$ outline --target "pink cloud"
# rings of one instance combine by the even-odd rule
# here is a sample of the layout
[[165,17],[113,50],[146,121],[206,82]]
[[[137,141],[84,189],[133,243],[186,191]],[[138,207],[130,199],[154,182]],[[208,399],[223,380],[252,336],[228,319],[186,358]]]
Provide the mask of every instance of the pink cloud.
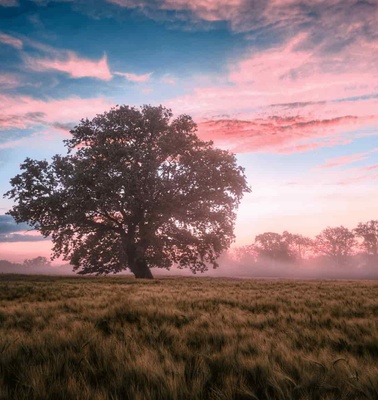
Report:
[[[361,41],[345,46],[344,50],[336,56],[322,57],[316,48],[307,49],[300,47],[309,35],[300,33],[282,46],[253,52],[241,60],[230,62],[227,85],[216,86],[212,85],[195,87],[191,93],[172,100],[168,105],[176,110],[191,113],[199,123],[199,134],[206,139],[213,139],[218,145],[231,149],[236,152],[259,151],[269,151],[286,153],[312,150],[316,148],[350,142],[359,135],[363,135],[366,129],[378,124],[378,98],[372,94],[377,92],[378,72],[374,66],[378,47],[376,42]],[[343,134],[352,130],[356,131],[353,137]],[[228,115],[226,118],[213,117],[220,114]],[[360,54],[360,57],[352,57],[352,54]]]
[[317,169],[324,169],[342,166],[367,159],[370,154],[378,151],[378,148],[365,152],[363,152],[350,155],[333,158],[329,159],[323,164],[317,167]]
[[3,129],[9,129],[16,128],[20,129],[29,128],[37,125],[54,126],[58,126],[55,124],[76,123],[81,119],[86,117],[90,118],[103,111],[110,108],[113,104],[103,98],[92,98],[86,99],[75,97],[59,100],[54,99],[48,100],[42,100],[24,96],[8,96],[0,95],[0,102],[2,105],[0,112],[0,127]]
[[[205,86],[193,88],[192,93],[172,101],[183,109],[197,113],[205,111],[206,113],[233,112],[245,109],[267,107],[271,105],[307,103],[313,108],[321,109],[342,108],[337,104],[329,104],[325,106],[324,103],[338,99],[362,96],[374,93],[378,90],[378,73],[375,66],[378,42],[370,42],[362,41],[345,48],[343,52],[332,60],[332,56],[323,57],[318,54],[315,48],[310,50],[299,50],[298,46],[307,38],[307,34],[299,34],[284,45],[269,49],[252,52],[241,60],[231,61],[227,78],[229,84],[218,86]],[[364,109],[364,114],[376,114],[376,108],[377,100],[372,99],[369,110]],[[344,102],[341,107],[354,109],[355,100],[348,104]],[[353,54],[360,54],[360,57],[352,57]]]
[[291,35],[304,27],[313,33],[318,42],[326,39],[330,43],[335,43],[342,39],[349,40],[373,32],[376,24],[377,7],[374,2],[357,2],[353,0],[328,0],[325,7],[324,1],[276,0],[257,0],[252,3],[246,0],[107,0],[108,2],[123,7],[137,9],[145,13],[148,17],[156,19],[167,18],[162,12],[176,11],[173,18],[205,21],[209,22],[220,21],[226,21],[232,30],[238,32],[245,32],[254,39],[256,34],[248,32],[269,31],[279,31],[281,35]]
[[367,122],[362,118],[351,116],[344,116],[331,119],[317,120],[307,119],[303,117],[297,116],[284,117],[280,116],[271,116],[263,118],[257,118],[250,120],[234,120],[226,119],[205,121],[198,124],[198,133],[201,138],[205,140],[213,140],[215,144],[223,148],[227,148],[234,152],[248,152],[255,151],[288,153],[308,151],[327,146],[332,146],[348,142],[348,140],[340,136],[341,132],[353,126],[360,126]]
[[132,73],[114,72],[115,75],[123,76],[124,77],[128,80],[134,82],[141,83],[149,81],[152,74],[153,73],[149,73],[140,75]]
[[[22,49],[23,45],[23,43],[21,40],[10,35],[4,34],[0,34],[0,41],[1,43],[9,45],[17,49]],[[0,5],[2,5],[1,2]]]
[[8,73],[0,75],[0,89],[6,89],[15,88],[21,85],[21,79],[15,74],[11,73]]
[[376,165],[366,166],[368,167],[364,167],[361,169],[367,171],[378,170],[378,164],[374,164]]
[[179,0],[163,0],[160,5],[161,9],[172,10],[188,10],[194,13],[198,18],[211,21],[229,20],[236,11],[245,3],[245,0],[201,0],[197,1]]
[[166,75],[161,78],[161,82],[167,84],[171,85],[175,85],[177,81],[176,80],[176,79],[169,75]]
[[371,174],[369,173],[361,173],[363,174],[349,176],[345,178],[338,181],[337,184],[340,185],[355,185],[359,183],[368,182],[377,182],[378,180],[378,173]]
[[68,74],[73,78],[91,77],[103,80],[108,80],[112,79],[112,75],[109,69],[106,54],[98,61],[78,57],[75,52],[63,50],[55,50],[53,54],[57,57],[55,58],[34,58],[26,56],[25,61],[29,68],[37,71],[54,70],[60,71]]

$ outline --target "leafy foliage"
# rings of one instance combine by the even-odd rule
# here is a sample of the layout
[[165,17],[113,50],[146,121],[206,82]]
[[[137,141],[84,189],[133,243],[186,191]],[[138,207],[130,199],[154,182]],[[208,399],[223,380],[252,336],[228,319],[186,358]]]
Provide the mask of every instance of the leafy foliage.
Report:
[[23,263],[24,266],[31,267],[37,266],[42,267],[47,267],[51,266],[51,263],[46,257],[40,256],[37,257],[32,259],[25,259]]
[[335,260],[339,264],[344,263],[347,257],[351,254],[354,247],[356,243],[354,235],[352,231],[347,228],[341,226],[339,227],[329,227],[323,230],[320,234],[316,236],[315,243],[315,248],[317,252],[325,255]]
[[217,267],[216,260],[224,249],[228,248],[234,237],[235,210],[245,192],[249,191],[243,169],[236,164],[235,156],[229,152],[213,148],[211,142],[201,141],[196,135],[196,126],[190,116],[182,115],[173,120],[171,111],[163,107],[144,106],[139,109],[127,106],[118,106],[90,120],[82,120],[71,132],[72,138],[65,142],[69,153],[65,156],[55,155],[51,162],[28,159],[20,166],[24,172],[11,179],[12,190],[5,194],[17,203],[9,213],[19,222],[26,222],[37,229],[45,236],[51,236],[54,244],[53,257],[62,256],[83,273],[115,273],[128,268],[138,277],[152,277],[149,267],[170,268],[174,262],[181,268],[189,267],[193,272],[206,271],[208,264]]
[[267,258],[272,260],[289,261],[294,258],[289,246],[289,242],[286,240],[286,236],[281,235],[277,233],[271,232],[267,232],[256,236],[255,241],[255,249],[260,257]]
[[357,237],[363,238],[362,247],[368,254],[376,256],[378,255],[378,220],[372,220],[365,223],[359,223],[358,226],[353,230]]

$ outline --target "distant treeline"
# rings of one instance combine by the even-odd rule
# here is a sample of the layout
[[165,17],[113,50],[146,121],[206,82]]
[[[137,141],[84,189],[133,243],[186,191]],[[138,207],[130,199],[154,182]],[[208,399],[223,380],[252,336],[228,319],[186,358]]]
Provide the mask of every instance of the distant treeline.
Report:
[[72,266],[68,264],[62,265],[56,267],[52,266],[49,260],[45,257],[40,256],[32,259],[27,259],[22,263],[16,263],[5,260],[0,260],[0,273],[4,273],[9,274],[9,273],[24,274],[32,274],[55,275],[60,275],[73,274],[72,270]]
[[[210,269],[207,274],[213,276],[299,278],[315,278],[378,279],[378,220],[372,220],[365,223],[359,223],[356,228],[350,230],[342,226],[336,227],[328,227],[313,238],[285,231],[281,234],[273,232],[267,232],[257,235],[253,243],[249,245],[235,248],[223,254],[220,260],[220,267],[215,270]],[[0,260],[0,273],[43,274],[72,274],[72,266],[68,264],[57,267],[52,267],[48,259],[40,256],[33,259],[27,259],[21,265],[4,260]],[[189,273],[174,267],[170,273],[184,275]],[[170,274],[164,268],[162,274]]]
[[361,277],[378,276],[378,220],[372,220],[365,223],[359,223],[355,229],[348,229],[343,226],[335,227],[328,227],[313,238],[285,231],[281,234],[273,232],[267,232],[257,235],[252,244],[234,249],[228,256],[236,261],[251,273],[266,275],[268,273],[287,272],[292,275],[305,273],[307,269],[298,269],[299,266],[308,267],[307,271],[329,277],[353,277],[357,275]]

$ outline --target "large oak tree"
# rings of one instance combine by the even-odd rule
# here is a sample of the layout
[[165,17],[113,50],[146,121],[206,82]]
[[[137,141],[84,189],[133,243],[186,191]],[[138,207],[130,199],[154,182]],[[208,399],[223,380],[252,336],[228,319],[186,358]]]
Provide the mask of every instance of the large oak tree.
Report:
[[63,256],[81,273],[116,273],[128,268],[137,278],[152,278],[150,267],[169,268],[175,263],[179,268],[189,267],[193,272],[205,271],[209,265],[217,266],[216,260],[222,251],[228,248],[234,237],[235,211],[244,193],[249,191],[243,169],[237,165],[235,156],[229,152],[214,148],[211,142],[201,141],[196,135],[196,125],[189,115],[182,115],[174,119],[170,110],[163,107],[144,106],[139,109],[127,106],[118,106],[90,120],[82,120],[71,132],[72,138],[65,141],[68,151],[66,156],[57,155],[52,158],[52,162],[28,159],[21,165],[22,173],[11,179],[12,189],[4,195],[15,200],[15,206],[8,212],[18,222],[26,222],[45,236],[51,236],[53,243],[53,257]]

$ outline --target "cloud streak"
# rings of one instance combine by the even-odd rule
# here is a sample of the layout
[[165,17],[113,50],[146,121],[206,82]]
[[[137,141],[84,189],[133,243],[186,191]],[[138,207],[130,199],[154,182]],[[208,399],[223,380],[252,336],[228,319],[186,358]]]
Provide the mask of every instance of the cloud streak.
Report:
[[[378,74],[373,66],[376,58],[375,43],[361,41],[359,47],[362,53],[362,57],[352,59],[351,55],[357,51],[357,44],[347,46],[333,61],[327,61],[315,50],[302,47],[309,35],[300,33],[283,45],[253,52],[242,60],[229,64],[228,85],[196,87],[191,93],[172,100],[169,105],[181,111],[189,111],[200,119],[199,132],[205,139],[213,139],[216,143],[237,152],[259,151],[300,152],[343,143],[342,133],[353,129],[362,131],[378,123],[378,97],[371,94],[378,92]],[[229,115],[228,120],[220,120],[212,115],[221,113]]]
[[[52,130],[56,129],[60,131],[67,129],[78,122],[81,119],[86,117],[91,118],[109,108],[114,104],[103,98],[87,98],[72,97],[64,99],[51,99],[45,100],[37,99],[27,96],[20,96],[0,95],[0,102],[2,105],[0,112],[0,129],[8,129],[19,130],[38,127],[45,126]],[[12,135],[8,135],[8,139],[1,143],[1,148],[7,148],[14,147],[21,144],[23,139],[13,139]]]
[[20,50],[21,49],[23,48],[23,42],[19,39],[10,35],[6,34],[0,33],[0,43],[8,45]]
[[0,0],[0,6],[5,7],[15,7],[19,6],[19,2],[16,0]]
[[6,234],[13,233],[26,230],[29,228],[27,224],[22,223],[18,225],[11,215],[0,215],[0,234]]
[[[376,66],[378,49],[378,37],[376,25],[378,14],[378,4],[374,2],[361,2],[353,0],[330,0],[326,2],[318,0],[257,0],[253,1],[243,0],[161,0],[106,0],[123,8],[136,9],[153,19],[200,20],[210,23],[225,21],[233,32],[242,33],[251,46],[241,59],[230,59],[227,73],[223,78],[223,83],[215,85],[211,76],[206,80],[202,75],[199,84],[193,84],[190,93],[171,100],[167,105],[179,111],[191,113],[199,123],[199,133],[203,138],[215,140],[215,144],[237,152],[260,151],[281,152],[285,153],[311,151],[321,147],[349,143],[357,137],[347,133],[353,130],[362,134],[378,122],[378,74]],[[228,118],[218,118],[218,114],[227,114]]]
[[143,83],[149,81],[152,74],[153,73],[142,74],[138,75],[138,74],[123,72],[114,72],[115,75],[118,75],[123,77],[130,81],[138,83]]
[[230,149],[234,152],[275,152],[288,154],[298,152],[303,152],[313,150],[317,148],[331,146],[348,142],[349,141],[340,134],[346,130],[354,126],[360,126],[366,122],[362,118],[351,116],[346,116],[328,119],[318,120],[307,119],[303,117],[297,116],[284,117],[280,116],[271,116],[264,118],[256,118],[252,120],[231,120],[227,119],[213,120],[203,122],[198,125],[198,132],[201,138],[205,140],[214,140],[215,144],[221,147]]
[[48,70],[54,70],[65,73],[76,79],[88,77],[104,80],[108,80],[112,79],[112,75],[109,69],[106,54],[100,60],[96,61],[80,57],[74,51],[64,50],[60,51],[56,50],[54,52],[57,57],[51,58],[36,58],[28,56],[25,56],[25,62],[29,69],[42,72]]
[[[350,155],[332,158],[327,160],[326,161],[325,163],[315,168],[320,169],[325,169],[343,166],[360,161],[367,159],[370,154],[378,151],[378,147],[369,151],[365,152],[358,153]],[[364,169],[367,170],[374,169],[375,166],[372,167],[368,167]]]

